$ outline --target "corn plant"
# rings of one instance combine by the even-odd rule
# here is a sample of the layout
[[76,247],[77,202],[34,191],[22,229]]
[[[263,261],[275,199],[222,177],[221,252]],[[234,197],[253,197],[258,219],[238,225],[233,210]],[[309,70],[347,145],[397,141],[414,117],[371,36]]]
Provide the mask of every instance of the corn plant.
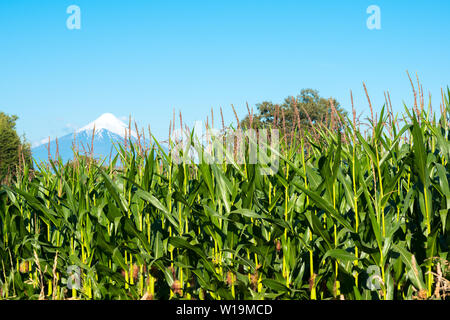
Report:
[[[244,152],[242,162],[236,159],[236,149],[224,147],[213,151],[224,155],[224,161],[208,161],[204,146],[196,145],[200,161],[174,161],[175,141],[169,141],[169,151],[153,139],[152,144],[129,140],[116,145],[118,153],[110,162],[100,161],[74,150],[74,161],[64,164],[60,158],[36,165],[36,171],[24,165],[13,182],[0,188],[0,299],[319,299],[448,299],[450,266],[448,262],[450,193],[449,91],[443,97],[440,119],[436,119],[430,108],[405,108],[405,121],[401,126],[388,101],[378,118],[371,117],[368,133],[361,131],[356,119],[333,118],[338,127],[317,123],[308,132],[299,124],[291,133],[282,132],[279,149],[269,144],[263,149],[279,158],[279,171],[266,175],[262,164],[251,161],[250,138],[242,140]],[[192,133],[185,150],[178,150],[183,157],[195,141]]]

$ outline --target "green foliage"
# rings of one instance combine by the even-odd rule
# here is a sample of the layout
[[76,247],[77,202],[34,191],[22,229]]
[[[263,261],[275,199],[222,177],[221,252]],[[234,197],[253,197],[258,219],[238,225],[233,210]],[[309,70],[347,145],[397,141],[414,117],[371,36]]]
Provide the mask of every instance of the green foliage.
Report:
[[15,129],[17,119],[17,116],[9,116],[0,111],[0,182],[6,175],[12,176],[16,175],[19,168],[17,167],[23,166],[23,162],[29,165],[31,164],[31,154],[30,145],[20,139]]
[[[332,106],[329,99],[320,97],[318,90],[308,89],[302,89],[299,95],[295,97],[287,97],[282,104],[275,104],[269,101],[265,101],[256,105],[258,112],[252,116],[248,115],[241,121],[241,126],[249,128],[251,119],[253,128],[273,128],[277,123],[279,127],[283,126],[283,113],[284,115],[284,125],[286,128],[286,132],[291,132],[296,126],[300,125],[303,129],[311,127],[311,124],[322,123],[330,123],[332,115]],[[346,113],[335,99],[331,99],[334,107],[341,116],[345,117]]]

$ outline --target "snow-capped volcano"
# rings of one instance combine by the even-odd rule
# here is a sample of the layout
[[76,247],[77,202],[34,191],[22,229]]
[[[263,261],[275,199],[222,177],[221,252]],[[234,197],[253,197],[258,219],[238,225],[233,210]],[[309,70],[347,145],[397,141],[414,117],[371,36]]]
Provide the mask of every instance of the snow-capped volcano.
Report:
[[125,139],[126,134],[128,136],[130,133],[132,137],[137,138],[136,133],[132,130],[129,131],[129,126],[110,113],[105,113],[99,117],[99,118],[85,126],[76,131],[79,133],[85,131],[92,133],[95,127],[96,134],[102,130],[106,130],[110,132],[118,135]]
[[[135,131],[129,129],[127,125],[111,113],[105,113],[94,121],[70,134],[64,136],[57,139],[51,139],[50,144],[47,139],[41,144],[32,149],[33,158],[38,162],[49,160],[49,152],[48,148],[50,147],[50,155],[54,160],[57,149],[59,154],[64,162],[73,159],[73,147],[79,150],[81,154],[85,153],[90,154],[91,143],[93,146],[93,155],[97,158],[103,158],[116,155],[116,150],[113,145],[116,143],[123,143],[125,137],[137,140],[137,135]],[[95,135],[92,137],[95,127]]]

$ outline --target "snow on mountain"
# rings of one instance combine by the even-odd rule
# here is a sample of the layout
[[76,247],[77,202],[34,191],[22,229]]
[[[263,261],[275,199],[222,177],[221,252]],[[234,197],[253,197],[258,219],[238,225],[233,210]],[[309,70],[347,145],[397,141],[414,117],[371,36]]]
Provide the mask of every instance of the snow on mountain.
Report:
[[[77,129],[77,133],[85,131],[92,132],[95,126],[96,133],[103,129],[116,134],[124,138],[126,133],[128,136],[129,132],[130,134],[128,126],[123,122],[110,113],[105,113],[99,117],[99,118],[78,130]],[[131,136],[134,138],[138,138],[135,132],[131,130]]]
[[[73,159],[73,148],[75,145],[81,154],[90,153],[91,144],[93,144],[93,153],[94,157],[99,158],[112,157],[116,155],[116,150],[113,143],[122,143],[125,137],[131,135],[132,140],[137,139],[136,133],[128,128],[126,124],[110,113],[105,113],[96,120],[81,128],[74,133],[68,134],[57,139],[59,145],[56,145],[56,139],[52,139],[49,145],[48,138],[41,140],[42,144],[35,146],[32,150],[33,157],[38,163],[42,161],[47,161],[49,156],[48,146],[50,149],[50,154],[54,159],[57,147],[59,154],[64,162]],[[92,135],[95,128],[94,140]]]

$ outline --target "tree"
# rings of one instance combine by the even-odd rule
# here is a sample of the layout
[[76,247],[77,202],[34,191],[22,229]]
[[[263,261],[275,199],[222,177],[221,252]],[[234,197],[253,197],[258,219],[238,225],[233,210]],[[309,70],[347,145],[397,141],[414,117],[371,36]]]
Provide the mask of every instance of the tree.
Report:
[[[346,111],[342,109],[340,105],[334,98],[326,99],[319,96],[318,90],[308,89],[304,89],[295,97],[291,96],[286,98],[281,105],[266,101],[256,105],[258,112],[253,115],[247,115],[241,122],[241,126],[249,129],[251,121],[253,128],[266,128],[276,126],[280,128],[286,127],[286,133],[290,133],[295,127],[299,125],[298,121],[303,129],[308,128],[320,122],[325,124],[332,122],[332,115],[336,118],[336,113],[342,116],[346,117]],[[339,121],[336,119],[334,125],[338,125]],[[336,112],[333,112],[333,107]]]
[[32,162],[31,159],[31,149],[29,144],[25,142],[25,139],[21,139],[18,135],[15,128],[18,117],[14,115],[10,116],[0,111],[0,181],[5,176],[10,175],[14,175],[17,173],[17,169],[22,167],[26,164],[31,167]]

